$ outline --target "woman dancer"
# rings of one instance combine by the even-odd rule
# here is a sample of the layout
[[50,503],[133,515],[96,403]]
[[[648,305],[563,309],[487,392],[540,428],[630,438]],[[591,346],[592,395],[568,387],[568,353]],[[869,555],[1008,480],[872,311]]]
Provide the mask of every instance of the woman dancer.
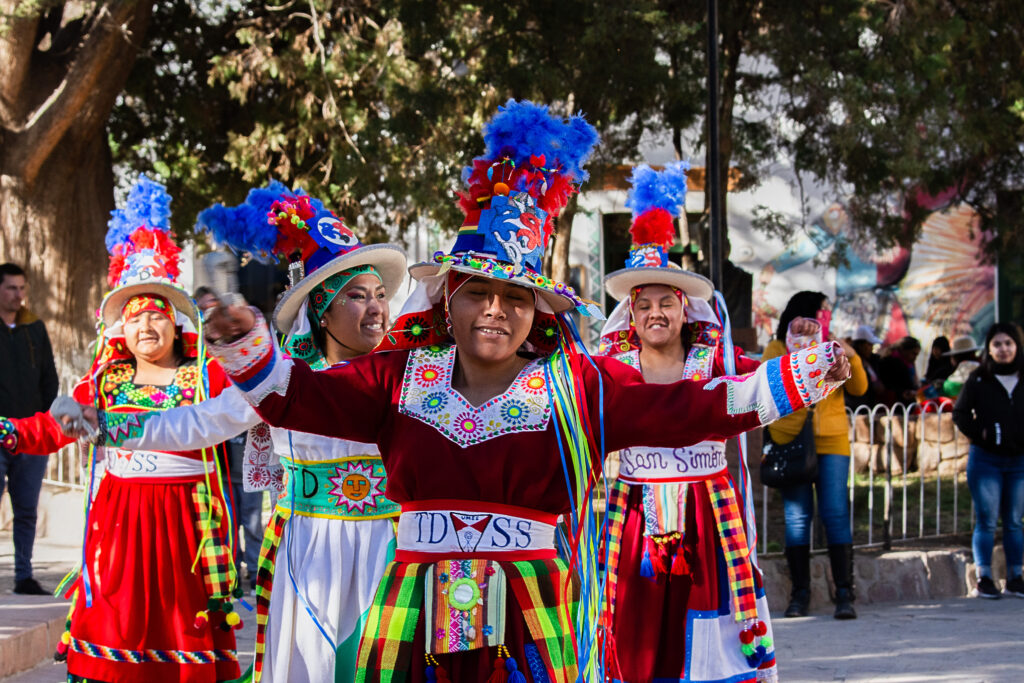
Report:
[[[101,447],[93,451],[82,565],[68,592],[74,591],[70,622],[58,652],[67,655],[68,681],[214,683],[239,676],[233,629],[241,622],[230,601],[235,585],[229,501],[214,450],[201,448],[137,449]],[[110,431],[130,430],[140,417],[178,406],[201,404],[230,385],[215,362],[205,364],[203,350],[197,346],[198,309],[176,281],[180,250],[169,237],[169,199],[162,186],[142,177],[130,192],[126,209],[114,211],[106,241],[111,253],[110,282],[113,288],[100,305],[101,330],[95,362],[73,392],[77,401],[104,409]],[[50,454],[72,441],[48,412],[11,424],[19,451]]]
[[[724,441],[710,440],[690,446],[671,448],[634,447],[621,450],[619,475],[609,494],[608,510],[611,526],[606,608],[611,679],[639,683],[655,681],[747,681],[776,679],[768,608],[748,540],[743,505],[727,468]],[[604,287],[619,303],[602,332],[602,352],[639,370],[647,383],[661,384],[755,371],[758,363],[733,350],[710,303],[714,288],[709,280],[669,264],[667,250],[676,240],[674,220],[685,200],[687,164],[678,163],[657,172],[646,166],[634,168],[627,205],[633,210],[632,247],[626,267],[607,276]],[[726,353],[735,359],[727,370]]]
[[[377,586],[394,551],[394,523],[399,508],[385,497],[386,478],[377,445],[271,428],[262,422],[236,388],[206,403],[159,414],[135,434],[108,434],[108,443],[134,448],[190,448],[217,443],[250,428],[245,461],[246,488],[271,488],[280,494],[265,536],[257,576],[257,639],[253,675],[254,681],[353,681],[358,640]],[[382,340],[389,318],[388,302],[405,276],[404,253],[396,245],[360,245],[354,234],[320,203],[274,182],[267,189],[252,189],[244,205],[228,208],[218,205],[201,213],[197,222],[219,241],[262,258],[270,254],[291,260],[296,280],[278,304],[273,317],[276,328],[288,331],[284,344],[291,357],[317,371],[339,366],[372,350]],[[288,483],[282,483],[282,465]]]
[[[488,155],[475,161],[461,203],[467,215],[452,251],[410,269],[420,285],[382,347],[396,350],[355,359],[346,366],[314,374],[283,356],[250,309],[218,309],[207,328],[230,372],[265,419],[297,430],[377,442],[389,475],[389,496],[400,504],[396,558],[384,576],[360,646],[358,680],[497,680],[572,681],[580,667],[586,677],[600,676],[589,611],[596,606],[592,565],[583,566],[579,614],[570,611],[568,566],[555,556],[554,537],[557,516],[572,512],[574,545],[587,558],[595,539],[578,535],[581,506],[600,460],[593,451],[639,445],[657,433],[660,443],[677,445],[727,437],[766,422],[829,393],[849,368],[831,344],[781,359],[746,377],[661,385],[645,384],[639,374],[615,360],[586,357],[570,344],[567,310],[585,305],[570,288],[538,274],[553,217],[584,175],[581,166],[597,136],[579,116],[564,120],[549,116],[546,107],[510,101],[485,128]],[[579,642],[574,647],[572,622],[578,623]]]

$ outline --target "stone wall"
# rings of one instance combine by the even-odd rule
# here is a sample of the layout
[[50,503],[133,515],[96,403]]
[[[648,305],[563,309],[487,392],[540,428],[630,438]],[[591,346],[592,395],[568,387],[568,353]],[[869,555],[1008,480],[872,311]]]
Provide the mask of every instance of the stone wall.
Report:
[[[858,604],[865,604],[963,597],[969,595],[976,585],[975,568],[969,549],[962,548],[892,551],[888,552],[868,551],[855,553],[855,588]],[[770,608],[773,613],[783,611],[788,603],[790,588],[790,580],[785,558],[777,555],[759,558]],[[827,552],[813,554],[811,567],[812,581],[812,612],[830,610],[832,575]],[[1001,547],[996,547],[993,558],[993,574],[998,579],[1005,578],[1005,559]]]

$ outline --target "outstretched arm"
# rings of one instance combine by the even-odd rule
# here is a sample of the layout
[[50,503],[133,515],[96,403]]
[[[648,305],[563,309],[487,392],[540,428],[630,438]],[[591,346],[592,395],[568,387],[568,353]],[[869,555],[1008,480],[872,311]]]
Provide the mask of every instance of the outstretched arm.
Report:
[[[836,389],[849,376],[849,364],[838,345],[829,342],[765,362],[752,373],[735,377],[721,377],[706,381],[685,380],[670,384],[647,384],[637,371],[609,359],[596,358],[604,386],[608,451],[638,445],[674,447],[694,444],[704,440],[723,440],[768,423],[819,401]],[[588,382],[588,388],[593,397],[593,386]]]
[[105,444],[122,448],[167,451],[187,451],[211,447],[246,431],[261,421],[259,417],[238,389],[230,386],[215,397],[194,405],[182,406],[168,410],[139,413],[99,413],[100,430]]
[[227,374],[260,416],[270,425],[311,433],[369,443],[376,443],[389,410],[391,393],[388,372],[391,366],[405,367],[394,358],[396,353],[372,354],[326,371],[315,372],[303,363],[296,363],[281,353],[262,318],[258,317],[254,326],[240,338],[228,344],[210,344],[211,353],[218,357]]

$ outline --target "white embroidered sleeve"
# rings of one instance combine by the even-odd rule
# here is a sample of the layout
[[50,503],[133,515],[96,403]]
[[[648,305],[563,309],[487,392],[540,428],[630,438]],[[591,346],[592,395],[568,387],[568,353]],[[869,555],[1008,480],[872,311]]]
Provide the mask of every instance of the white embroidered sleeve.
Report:
[[713,379],[704,386],[705,390],[711,390],[724,383],[727,387],[727,410],[731,416],[756,411],[762,426],[818,402],[830,394],[843,383],[826,381],[825,376],[835,361],[837,343],[829,342],[766,361],[755,372],[739,377],[721,377]]
[[286,394],[292,364],[292,360],[282,354],[261,314],[254,308],[257,320],[256,325],[246,335],[229,344],[209,344],[210,353],[218,359],[233,382],[242,392],[248,402],[256,406],[271,393]]

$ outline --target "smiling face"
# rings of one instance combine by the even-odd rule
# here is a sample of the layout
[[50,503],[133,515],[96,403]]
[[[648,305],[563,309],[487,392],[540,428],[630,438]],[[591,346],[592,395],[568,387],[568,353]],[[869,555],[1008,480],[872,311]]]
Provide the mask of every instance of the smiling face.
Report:
[[994,361],[1000,364],[1007,364],[1012,362],[1016,356],[1017,350],[1016,344],[1011,336],[1001,332],[994,335],[990,341],[988,347],[988,351]]
[[350,280],[332,302],[321,318],[322,323],[330,333],[348,349],[344,355],[366,354],[373,350],[382,340],[389,315],[389,309],[386,290],[380,279],[374,274],[362,274]]
[[490,363],[499,363],[511,359],[528,337],[535,315],[535,294],[528,288],[492,279],[473,277],[458,289],[451,298],[449,308],[453,335],[461,355]]
[[685,317],[682,303],[674,290],[666,285],[650,285],[642,288],[636,296],[632,307],[635,329],[644,347],[655,348],[664,348],[670,345],[682,345],[681,332]]
[[165,315],[159,312],[146,310],[139,313],[125,321],[123,325],[126,345],[131,353],[137,358],[153,364],[157,364],[168,359],[174,352],[175,328],[174,323]]

